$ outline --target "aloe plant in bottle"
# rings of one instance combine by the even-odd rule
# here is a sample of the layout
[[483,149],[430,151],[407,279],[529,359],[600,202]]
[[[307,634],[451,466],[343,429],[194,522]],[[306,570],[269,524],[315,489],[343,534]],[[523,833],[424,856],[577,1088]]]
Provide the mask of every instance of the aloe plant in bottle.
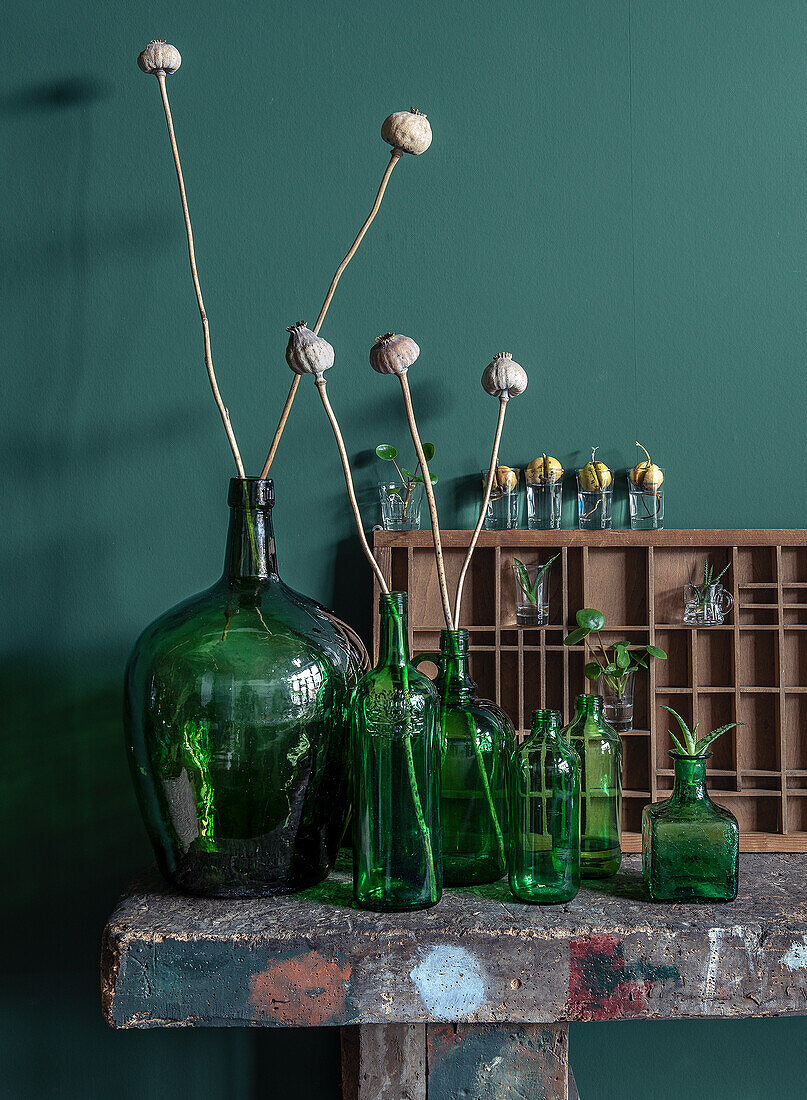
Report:
[[360,679],[351,698],[352,720],[354,899],[361,908],[385,911],[427,908],[439,900],[442,890],[440,814],[441,752],[437,694],[430,680],[409,661],[406,593],[393,592],[380,595],[380,648],[377,666]]
[[511,892],[520,900],[531,903],[556,904],[571,900],[579,890],[580,881],[580,763],[576,753],[562,737],[560,712],[552,710],[536,710],[532,717],[532,731],[530,737],[513,751],[510,769],[510,795],[509,802],[510,836],[508,867]]
[[493,703],[478,697],[475,684],[468,673],[468,630],[442,630],[440,638],[440,653],[421,653],[413,660],[416,665],[428,659],[438,665],[438,673],[435,682],[439,698],[439,718],[443,749],[441,799],[442,840],[444,881],[448,885],[475,885],[497,881],[504,875],[506,866],[507,805],[506,778],[508,761],[514,745],[514,732],[509,717]]
[[581,873],[584,878],[609,877],[618,871],[621,861],[621,780],[622,750],[620,738],[603,717],[603,698],[598,695],[577,695],[575,719],[563,731],[565,738],[580,758],[581,816]]

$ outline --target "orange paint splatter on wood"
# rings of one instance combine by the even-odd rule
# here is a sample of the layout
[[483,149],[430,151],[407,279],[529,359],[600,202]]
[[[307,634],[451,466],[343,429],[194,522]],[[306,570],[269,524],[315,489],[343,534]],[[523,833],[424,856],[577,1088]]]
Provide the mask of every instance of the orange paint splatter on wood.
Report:
[[349,964],[342,965],[335,959],[316,952],[311,952],[285,960],[253,976],[250,982],[250,1003],[258,1013],[286,1025],[315,1026],[327,1024],[344,1011],[351,970]]

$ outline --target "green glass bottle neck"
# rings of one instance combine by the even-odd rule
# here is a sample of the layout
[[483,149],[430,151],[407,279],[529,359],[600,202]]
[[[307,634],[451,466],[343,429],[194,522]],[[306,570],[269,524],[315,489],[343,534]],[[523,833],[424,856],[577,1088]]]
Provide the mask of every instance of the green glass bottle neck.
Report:
[[230,585],[250,584],[278,577],[276,553],[271,514],[274,501],[273,482],[256,479],[232,479],[229,492],[230,518],[225,556],[223,579]]
[[467,630],[442,630],[440,637],[440,659],[437,676],[435,682],[441,699],[449,703],[462,703],[471,701],[476,695],[476,685],[470,676],[468,670],[468,646],[469,638]]
[[672,798],[677,802],[693,802],[702,801],[708,798],[706,787],[706,757],[682,757],[674,755],[674,784]]
[[393,592],[388,594],[382,594],[379,600],[380,625],[379,646],[379,665],[409,665],[407,593]]
[[531,746],[552,742],[560,738],[562,727],[562,717],[559,711],[548,709],[538,709],[533,712],[531,722],[531,730],[528,740]]
[[601,720],[603,716],[603,700],[602,696],[594,694],[581,694],[576,697],[576,718],[593,718]]

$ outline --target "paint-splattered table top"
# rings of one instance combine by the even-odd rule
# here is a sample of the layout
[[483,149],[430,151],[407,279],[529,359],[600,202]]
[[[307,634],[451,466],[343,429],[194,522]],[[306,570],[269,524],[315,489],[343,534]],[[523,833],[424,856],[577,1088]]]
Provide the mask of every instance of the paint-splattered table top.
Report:
[[807,858],[797,855],[741,855],[739,897],[729,905],[664,905],[649,903],[640,880],[638,856],[625,857],[622,871],[614,879],[586,884],[570,904],[552,907],[527,906],[514,900],[504,881],[490,887],[448,889],[439,905],[419,913],[378,915],[353,909],[349,872],[343,863],[325,884],[290,898],[234,900],[194,899],[171,891],[155,877],[139,883],[122,900],[105,929],[102,963],[103,1002],[108,1021],[119,1028],[183,1025],[327,1025],[437,1021],[532,1023],[636,1017],[744,1016],[807,1012]]

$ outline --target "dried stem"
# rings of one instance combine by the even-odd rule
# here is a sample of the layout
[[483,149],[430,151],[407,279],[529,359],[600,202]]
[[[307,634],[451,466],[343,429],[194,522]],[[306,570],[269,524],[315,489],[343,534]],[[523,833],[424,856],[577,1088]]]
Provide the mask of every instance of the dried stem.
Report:
[[468,548],[463,563],[458,582],[455,603],[454,620],[458,625],[461,621],[460,617],[461,609],[462,593],[466,574],[483,524],[490,498],[498,461],[499,448],[507,405],[509,398],[508,393],[503,393],[500,397],[500,405],[489,470],[480,513]]
[[222,400],[214,371],[208,321],[205,309],[197,270],[193,237],[190,217],[180,159],[167,92],[165,71],[156,72],[163,104],[179,187],[186,232],[191,272],[203,329],[205,366],[216,403],[220,413],[240,478],[245,479],[246,475],[228,411]]
[[[400,149],[393,149],[371,210],[353,243],[338,268],[332,280],[313,330],[317,335],[325,318],[337,285],[346,267],[355,254],[363,238],[377,213],[393,169],[403,154]],[[292,381],[270,449],[261,474],[261,478],[266,478],[270,469],[292,407],[301,376],[295,375]]]
[[367,559],[374,572],[383,593],[388,594],[389,590],[381,570],[367,542],[355,493],[348,457],[339,425],[326,393],[326,381],[324,377],[316,379],[316,385],[335,437],[344,473],[347,491],[361,545]]
[[430,473],[416,423],[406,371],[398,375],[402,389],[407,418],[416,453],[421,466],[429,509],[444,616],[449,631],[454,629],[453,621],[447,587],[438,517]]

